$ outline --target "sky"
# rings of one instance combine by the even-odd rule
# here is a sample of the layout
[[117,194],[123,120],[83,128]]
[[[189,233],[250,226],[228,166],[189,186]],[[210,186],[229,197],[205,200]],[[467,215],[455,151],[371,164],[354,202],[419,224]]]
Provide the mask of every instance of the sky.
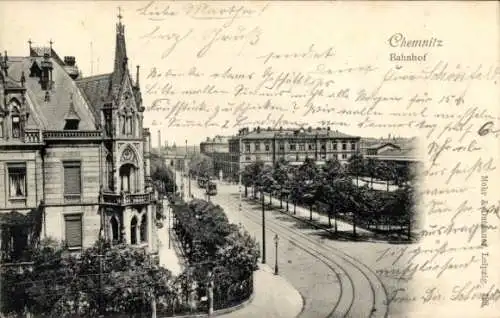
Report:
[[[161,117],[168,117],[168,111],[160,112],[148,111],[149,107],[166,96],[159,93],[147,93],[147,88],[155,84],[163,86],[167,83],[184,88],[201,88],[213,84],[232,92],[237,81],[215,80],[209,77],[191,77],[150,79],[146,78],[153,68],[164,71],[170,69],[180,72],[195,68],[207,74],[231,68],[234,72],[245,73],[255,72],[253,79],[246,82],[255,86],[262,78],[269,67],[277,77],[280,72],[308,72],[322,64],[325,68],[340,69],[370,63],[379,68],[378,75],[365,77],[360,74],[334,79],[334,90],[349,87],[354,91],[364,90],[364,83],[376,83],[386,67],[391,67],[388,58],[390,52],[410,54],[412,50],[398,50],[388,47],[387,40],[391,34],[401,33],[410,38],[446,37],[446,50],[436,48],[412,51],[430,55],[428,67],[447,56],[450,50],[462,50],[464,41],[451,25],[442,24],[438,19],[430,19],[422,24],[407,23],[403,15],[409,12],[390,3],[358,5],[339,3],[318,2],[305,4],[298,2],[285,3],[213,2],[203,7],[204,3],[183,1],[174,3],[152,2],[61,1],[17,2],[1,1],[0,8],[4,32],[0,38],[0,50],[7,50],[9,55],[28,55],[28,39],[36,46],[47,46],[50,40],[60,56],[75,56],[77,65],[85,76],[111,72],[114,58],[115,27],[120,6],[126,33],[129,68],[135,81],[135,65],[141,65],[141,86],[146,109],[144,124],[152,130],[153,145],[157,144],[158,129],[161,131],[163,141],[196,144],[210,136],[235,134],[241,127],[232,123],[226,128],[220,127],[224,121],[219,119],[218,126],[197,127],[186,124],[177,127],[168,125]],[[303,125],[320,126],[325,119],[332,124],[330,128],[354,135],[379,137],[387,135],[413,137],[417,132],[412,128],[359,128],[360,117],[351,117],[325,112],[307,115],[303,112],[286,115],[290,122],[299,122]],[[206,96],[184,96],[178,100],[199,105],[203,101],[211,107],[215,105],[265,103],[265,98],[237,97],[229,94]],[[327,59],[267,58],[271,54],[303,53],[311,50],[322,54],[330,49],[335,55]],[[281,110],[273,112],[256,108],[246,112],[252,123],[263,119],[276,120],[280,115]],[[183,121],[208,119],[212,114],[187,109],[184,113]],[[282,109],[291,109],[294,99],[277,97],[270,100]],[[320,104],[335,104],[336,108],[352,108],[350,101],[323,99]],[[414,16],[429,16],[428,8],[414,4]],[[486,31],[477,33],[477,41],[486,43]],[[414,92],[404,85],[386,91],[408,90],[407,97]],[[457,4],[455,9],[459,14],[466,14],[466,7]],[[393,103],[386,109],[401,109],[407,105]],[[210,41],[218,33],[220,39],[209,45]],[[223,116],[234,119],[236,113],[228,113]],[[486,30],[487,25],[478,24],[477,28]],[[393,122],[399,122],[400,118],[393,118]],[[377,23],[376,30],[370,23]],[[304,98],[297,103],[306,103]],[[234,15],[238,19],[227,19]]]

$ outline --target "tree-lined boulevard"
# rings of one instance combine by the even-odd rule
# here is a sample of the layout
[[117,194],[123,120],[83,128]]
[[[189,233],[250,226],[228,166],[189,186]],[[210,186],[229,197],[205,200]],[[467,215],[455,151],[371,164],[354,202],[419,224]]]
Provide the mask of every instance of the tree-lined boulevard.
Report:
[[[266,207],[266,234],[267,238],[266,247],[268,252],[267,263],[271,265],[275,263],[274,254],[275,243],[272,239],[276,233],[280,239],[278,254],[278,260],[280,275],[284,275],[301,294],[305,299],[305,305],[301,317],[385,317],[387,310],[385,303],[387,297],[383,285],[370,269],[337,249],[330,242],[318,237],[316,232],[302,228],[293,219],[275,211],[270,211]],[[213,202],[223,207],[232,223],[240,224],[250,232],[261,245],[261,209],[260,202],[243,201],[241,212],[238,211],[238,201],[237,186],[231,185],[219,184],[219,192],[217,196],[210,198]],[[193,193],[196,198],[204,195],[202,189],[194,189]]]

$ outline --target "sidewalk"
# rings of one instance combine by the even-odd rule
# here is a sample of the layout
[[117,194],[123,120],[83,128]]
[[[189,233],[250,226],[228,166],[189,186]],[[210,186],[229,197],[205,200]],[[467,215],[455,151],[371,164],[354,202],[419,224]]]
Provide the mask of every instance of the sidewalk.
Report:
[[[283,277],[279,275],[274,275],[274,270],[266,264],[258,264],[259,269],[254,272],[254,292],[249,302],[243,307],[232,312],[218,316],[226,318],[246,318],[250,317],[269,318],[296,318],[301,312],[304,304],[303,299],[299,292]],[[170,256],[170,261],[174,263],[173,257],[175,257],[179,268],[182,267],[174,251],[174,244],[172,244],[172,249],[168,251],[168,241],[165,253],[166,260]],[[201,196],[202,190],[196,188],[192,188],[193,194]],[[165,233],[164,237],[168,239],[168,233],[164,225]],[[171,263],[166,266],[170,269]],[[160,256],[160,262],[162,262],[162,256]],[[181,180],[178,180],[179,185]]]
[[[159,247],[159,254],[160,266],[164,267],[170,270],[174,276],[179,275],[182,271],[182,265],[180,259],[177,254],[175,248],[175,244],[174,239],[172,236],[169,249],[169,225],[173,222],[169,221],[168,216],[172,216],[167,212],[167,219],[163,223],[163,227],[158,229]],[[169,207],[165,207],[164,210],[169,209]]]
[[218,317],[231,318],[245,318],[249,317],[272,318],[293,318],[299,315],[303,307],[303,300],[300,294],[286,279],[279,275],[275,275],[272,269],[267,264],[259,264],[259,270],[254,272],[254,292],[253,299],[246,306],[239,310],[227,314],[221,315]]
[[[305,221],[310,222],[310,213],[309,209],[296,205],[296,214],[293,214],[294,208],[293,203],[289,202],[289,209],[288,214],[297,218],[299,218]],[[312,213],[312,222],[323,227],[328,228],[328,216],[319,213],[313,210]],[[337,228],[339,232],[353,232],[353,225],[343,221],[337,219]],[[286,213],[286,203],[284,199],[282,204],[283,208],[279,208],[280,204],[280,200],[274,197],[271,200],[273,208],[279,209]],[[359,235],[370,236],[374,235],[372,232],[357,226],[356,231]],[[266,206],[269,206],[269,195],[267,193],[264,200]],[[333,231],[334,220],[332,218],[332,226],[331,230]],[[259,199],[253,201],[260,203],[260,196]],[[251,198],[250,191],[247,200]]]

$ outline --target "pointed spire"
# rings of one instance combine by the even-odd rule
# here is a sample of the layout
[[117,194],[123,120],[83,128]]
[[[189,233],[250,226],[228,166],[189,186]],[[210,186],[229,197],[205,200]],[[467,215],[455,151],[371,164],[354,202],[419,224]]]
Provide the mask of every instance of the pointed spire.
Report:
[[136,87],[139,88],[139,81],[140,77],[139,76],[139,71],[140,67],[138,64],[136,67],[137,70],[136,75]]
[[22,87],[24,87],[26,79],[25,76],[24,69],[21,73],[21,77],[20,80]]
[[64,118],[66,120],[80,120],[80,118],[77,113],[74,107],[73,98],[73,93],[70,93],[70,100],[69,109]]
[[117,15],[118,19],[117,28],[117,33],[123,35],[124,33],[124,25],[122,23],[122,19],[123,17],[121,11],[121,7],[118,7],[119,14]]
[[53,46],[52,46],[54,43],[52,40],[51,38],[49,41],[50,49],[49,53],[51,58],[53,54],[52,55],[53,50]]
[[117,27],[116,40],[115,53],[114,66],[112,78],[112,93],[118,97],[123,78],[127,71],[127,62],[128,60],[126,52],[126,48],[124,31],[124,27],[122,23],[122,17],[121,8],[119,8],[119,11]]

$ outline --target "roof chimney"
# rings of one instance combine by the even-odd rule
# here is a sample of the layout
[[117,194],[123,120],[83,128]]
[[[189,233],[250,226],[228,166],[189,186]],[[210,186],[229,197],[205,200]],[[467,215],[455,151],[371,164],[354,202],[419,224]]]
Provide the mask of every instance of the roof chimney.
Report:
[[74,56],[65,56],[64,59],[64,68],[65,70],[72,79],[75,79],[79,77],[80,73],[76,65],[76,61]]

